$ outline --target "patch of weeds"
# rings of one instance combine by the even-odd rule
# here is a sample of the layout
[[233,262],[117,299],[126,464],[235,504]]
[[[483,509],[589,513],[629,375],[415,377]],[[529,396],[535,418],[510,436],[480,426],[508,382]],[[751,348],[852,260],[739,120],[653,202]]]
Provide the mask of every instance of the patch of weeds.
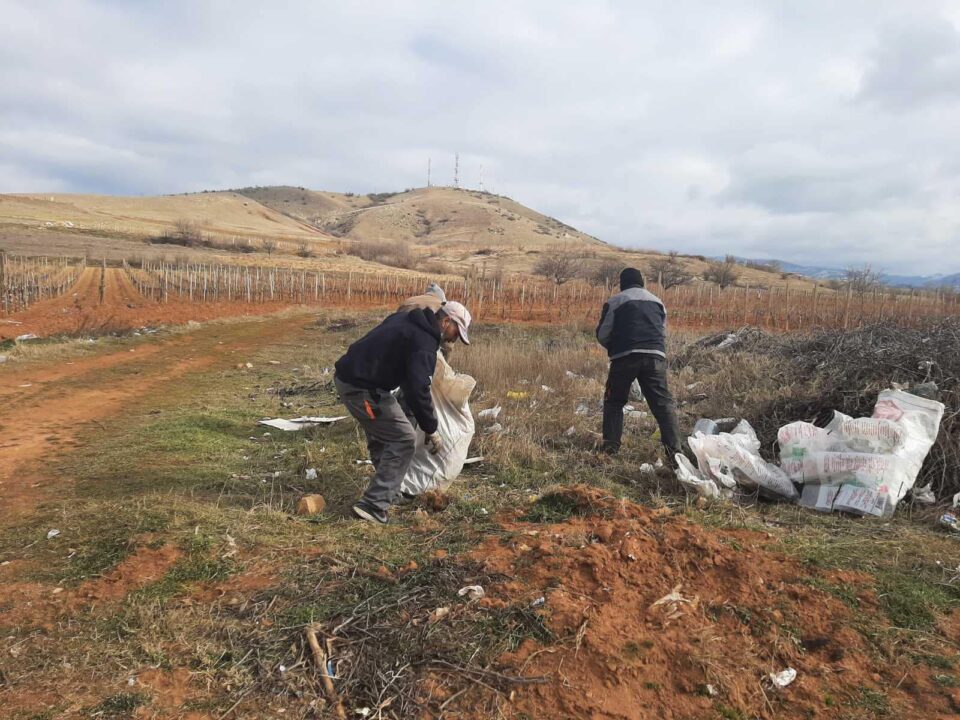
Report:
[[933,584],[920,574],[885,572],[878,575],[878,593],[882,606],[892,623],[897,627],[919,630],[928,630],[934,627],[936,619],[935,611],[947,609],[957,605],[957,598],[955,594],[947,591],[942,585]]
[[587,514],[581,503],[576,500],[561,493],[550,493],[540,498],[530,506],[527,512],[519,518],[521,521],[550,524],[562,522],[573,516]]
[[131,717],[131,713],[139,707],[147,704],[148,698],[142,693],[120,693],[105,699],[95,706],[85,711],[88,717],[97,718],[124,718]]
[[960,687],[960,680],[956,677],[952,675],[942,674],[933,675],[934,682],[941,686],[953,688]]
[[884,693],[864,687],[860,687],[857,696],[847,703],[848,706],[861,708],[871,713],[876,717],[885,717],[890,715],[891,711],[888,698]]
[[849,607],[856,609],[860,607],[860,601],[856,589],[852,586],[846,583],[834,584],[819,578],[809,578],[804,581],[807,585],[826,593],[840,600]]
[[926,664],[928,666],[935,669],[948,670],[953,669],[954,663],[952,660],[946,657],[938,655],[915,654],[911,657],[914,662]]
[[656,691],[662,688],[661,684],[654,682],[647,681],[643,683],[643,687],[648,690]]
[[211,556],[212,541],[207,535],[191,535],[183,548],[185,556],[175,563],[162,579],[138,590],[130,595],[130,602],[149,600],[164,600],[179,593],[186,584],[197,582],[208,582],[225,579],[237,570],[236,564],[230,559]]
[[746,716],[739,710],[725,705],[718,705],[716,709],[720,717],[726,720],[747,720]]

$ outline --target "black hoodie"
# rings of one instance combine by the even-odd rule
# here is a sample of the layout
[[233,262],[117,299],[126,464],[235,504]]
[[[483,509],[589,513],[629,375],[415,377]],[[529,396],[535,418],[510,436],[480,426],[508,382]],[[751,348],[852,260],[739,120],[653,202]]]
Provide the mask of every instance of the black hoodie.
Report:
[[372,391],[389,391],[400,386],[407,403],[422,430],[427,434],[435,433],[438,426],[431,395],[432,378],[436,365],[441,336],[435,314],[429,309],[418,309],[405,313],[397,313],[389,317],[363,337],[350,345],[346,353],[335,364],[336,376],[349,384]]

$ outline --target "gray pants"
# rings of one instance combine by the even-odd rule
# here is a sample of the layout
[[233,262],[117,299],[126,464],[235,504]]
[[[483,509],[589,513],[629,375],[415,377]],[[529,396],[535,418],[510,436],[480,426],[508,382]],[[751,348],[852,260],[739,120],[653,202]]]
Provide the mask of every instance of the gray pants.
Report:
[[380,510],[386,511],[399,492],[403,480],[415,454],[417,434],[396,398],[387,391],[371,391],[359,388],[335,378],[335,385],[341,401],[363,429],[366,436],[370,458],[375,468],[375,473],[362,498]]

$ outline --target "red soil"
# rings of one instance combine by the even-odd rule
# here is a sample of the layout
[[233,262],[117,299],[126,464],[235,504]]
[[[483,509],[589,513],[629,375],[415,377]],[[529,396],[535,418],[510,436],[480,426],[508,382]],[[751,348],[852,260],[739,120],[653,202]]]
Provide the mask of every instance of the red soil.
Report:
[[[464,696],[460,706],[464,718],[508,717],[626,719],[737,717],[785,718],[842,717],[866,690],[886,693],[895,718],[947,718],[956,711],[950,689],[938,686],[932,677],[937,671],[923,665],[885,662],[855,629],[854,609],[810,585],[811,570],[782,554],[763,548],[771,541],[764,533],[707,529],[680,517],[671,517],[581,486],[561,491],[589,512],[552,525],[508,521],[503,526],[513,537],[491,537],[473,554],[491,570],[511,579],[487,591],[486,605],[528,607],[541,596],[547,600],[538,612],[559,642],[543,645],[530,638],[500,660],[503,674],[548,678],[546,684],[519,685],[511,703],[482,688]],[[874,616],[874,626],[883,626],[875,594],[865,574],[819,574],[825,582],[846,582],[859,589],[859,615]],[[783,690],[772,687],[767,675],[789,667],[797,669],[797,679]],[[949,642],[960,640],[955,625],[940,628]],[[656,603],[674,590],[683,599]]]
[[99,303],[100,268],[87,268],[71,291],[61,296],[36,303],[24,311],[0,320],[0,341],[31,333],[41,337],[59,334],[75,334],[118,331],[147,326],[182,324],[192,320],[199,321],[217,318],[265,314],[290,306],[289,302],[266,303],[254,305],[238,302],[202,302],[173,301],[161,304],[140,294],[125,271],[119,268],[106,268],[103,303]]

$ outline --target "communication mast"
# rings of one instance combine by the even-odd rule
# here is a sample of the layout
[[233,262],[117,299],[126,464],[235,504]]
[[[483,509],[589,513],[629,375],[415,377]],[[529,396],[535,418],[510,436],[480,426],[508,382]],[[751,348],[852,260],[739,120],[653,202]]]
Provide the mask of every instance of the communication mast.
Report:
[[459,188],[459,156],[458,151],[455,155],[455,162],[453,182],[455,188]]
[[481,193],[484,192],[483,171],[483,167],[481,163],[480,167],[479,190]]
[[431,179],[431,159],[432,158],[428,157],[427,178],[427,186],[428,188],[432,186]]

